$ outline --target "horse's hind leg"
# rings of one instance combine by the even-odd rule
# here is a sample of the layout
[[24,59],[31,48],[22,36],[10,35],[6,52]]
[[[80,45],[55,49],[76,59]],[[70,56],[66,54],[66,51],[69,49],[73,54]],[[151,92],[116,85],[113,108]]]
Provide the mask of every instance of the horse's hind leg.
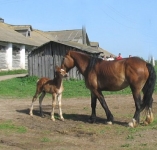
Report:
[[149,102],[148,106],[146,108],[146,118],[144,122],[145,125],[147,125],[153,122],[154,120],[154,116],[153,115],[152,108],[153,98],[151,98],[151,100]]
[[61,105],[62,93],[57,96],[58,102],[59,111],[59,115],[61,120],[64,121],[64,119],[62,113]]
[[44,117],[42,107],[42,103],[44,96],[45,98],[46,93],[47,92],[43,91],[39,98],[39,103],[40,115],[42,117]]
[[95,94],[91,92],[91,103],[92,113],[88,121],[92,123],[96,121],[96,108],[97,98]]

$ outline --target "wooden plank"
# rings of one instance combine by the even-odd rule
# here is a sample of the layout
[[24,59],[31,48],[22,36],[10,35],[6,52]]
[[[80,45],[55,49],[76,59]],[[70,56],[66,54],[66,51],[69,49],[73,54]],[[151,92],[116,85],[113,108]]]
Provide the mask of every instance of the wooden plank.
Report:
[[37,76],[38,76],[38,58],[37,54],[35,54],[35,58],[34,61],[35,59],[34,64],[34,75]]
[[43,56],[41,57],[42,63],[42,77],[45,77],[45,57]]
[[47,50],[47,44],[44,49],[45,53],[44,58],[45,56],[45,62],[44,66],[45,72],[45,77],[48,77],[48,63]]
[[41,79],[42,75],[42,62],[41,57],[42,56],[38,55],[38,77],[40,77]]
[[50,77],[52,80],[55,76],[54,72],[55,70],[54,66],[55,68],[54,60],[54,45],[55,44],[51,43],[51,58],[50,63],[51,73]]

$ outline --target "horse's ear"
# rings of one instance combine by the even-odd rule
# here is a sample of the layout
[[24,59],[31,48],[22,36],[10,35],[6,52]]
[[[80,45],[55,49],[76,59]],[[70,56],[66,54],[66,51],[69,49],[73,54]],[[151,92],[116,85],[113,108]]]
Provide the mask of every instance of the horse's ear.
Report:
[[55,66],[55,71],[56,71],[60,68],[58,66]]
[[66,55],[69,55],[70,54],[70,50],[66,50]]

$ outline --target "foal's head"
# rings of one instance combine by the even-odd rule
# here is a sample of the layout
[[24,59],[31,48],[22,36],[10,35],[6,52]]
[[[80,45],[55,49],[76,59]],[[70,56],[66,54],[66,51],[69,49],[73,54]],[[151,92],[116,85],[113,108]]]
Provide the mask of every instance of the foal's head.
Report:
[[62,77],[60,78],[68,77],[68,76],[67,72],[63,69],[57,66],[56,66],[55,70],[56,69],[55,71],[57,76]]
[[67,73],[71,68],[75,67],[74,66],[74,61],[72,57],[70,55],[70,51],[68,51],[64,57],[61,65],[61,68],[65,69]]

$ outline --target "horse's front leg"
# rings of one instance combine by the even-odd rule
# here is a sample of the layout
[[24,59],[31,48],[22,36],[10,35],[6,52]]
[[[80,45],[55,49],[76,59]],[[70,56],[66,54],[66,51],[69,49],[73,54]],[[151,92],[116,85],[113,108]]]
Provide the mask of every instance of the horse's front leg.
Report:
[[99,91],[95,90],[94,92],[100,102],[101,105],[105,111],[107,118],[107,124],[112,124],[113,120],[114,120],[113,116],[108,107],[104,97],[101,91]]
[[94,123],[96,120],[96,107],[97,99],[96,95],[92,92],[91,93],[91,103],[92,113],[89,119],[89,122]]
[[57,95],[58,94],[54,93],[52,95],[52,107],[51,116],[51,120],[55,121],[54,112],[54,111],[56,104],[56,99]]
[[59,113],[60,118],[63,122],[64,120],[62,113],[61,105],[62,93],[60,93],[57,97],[58,101]]

